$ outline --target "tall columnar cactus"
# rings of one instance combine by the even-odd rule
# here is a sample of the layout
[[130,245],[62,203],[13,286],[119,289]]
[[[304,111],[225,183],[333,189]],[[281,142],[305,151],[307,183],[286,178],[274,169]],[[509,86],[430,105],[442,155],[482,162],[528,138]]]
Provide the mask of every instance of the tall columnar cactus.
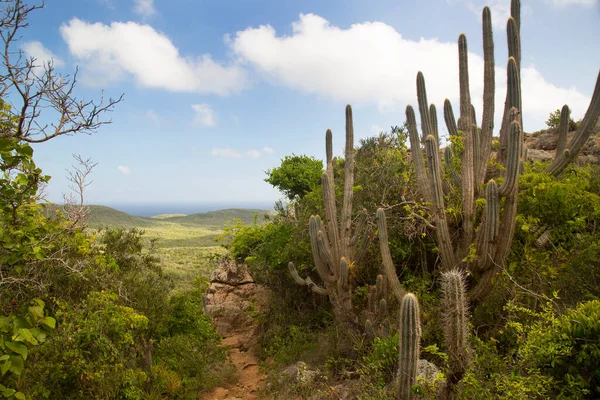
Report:
[[[483,187],[491,146],[493,127],[495,74],[494,49],[490,8],[484,8],[482,17],[484,52],[484,105],[481,130],[477,128],[475,111],[471,102],[468,66],[468,52],[466,36],[460,35],[458,42],[460,97],[460,115],[457,123],[450,102],[446,100],[444,106],[444,118],[450,136],[460,135],[462,139],[462,153],[460,179],[452,178],[456,186],[460,186],[462,213],[459,224],[450,224],[446,216],[444,189],[445,185],[438,140],[431,134],[436,130],[431,127],[431,107],[424,103],[427,97],[423,75],[419,72],[417,76],[417,94],[424,140],[419,139],[412,106],[407,107],[407,121],[411,142],[415,170],[423,198],[432,204],[431,213],[443,269],[471,270],[475,283],[470,296],[477,299],[486,293],[492,278],[507,257],[514,233],[518,187],[519,164],[522,158],[521,97],[520,72],[519,1],[512,0],[512,14],[508,24],[509,60],[507,64],[507,95],[500,137],[504,145],[504,157],[500,159],[505,169],[504,182],[499,188],[493,180]],[[486,197],[486,209],[484,215],[478,219],[475,206],[477,197]],[[454,176],[450,161],[446,160],[446,167],[450,177]],[[423,143],[426,163],[420,150]],[[448,159],[452,157],[451,150],[446,150]],[[499,207],[502,199],[505,207]]]
[[324,202],[325,214],[327,225],[323,224],[319,216],[311,216],[309,223],[313,260],[318,273],[323,282],[323,286],[318,285],[308,277],[304,279],[299,276],[293,263],[289,262],[289,269],[292,277],[298,284],[308,286],[313,292],[323,295],[327,295],[332,305],[336,321],[343,323],[354,322],[355,317],[352,311],[351,294],[350,288],[348,283],[349,267],[363,256],[369,244],[369,237],[365,235],[367,214],[364,209],[360,215],[353,233],[352,230],[352,205],[354,178],[354,159],[352,110],[349,104],[346,108],[346,139],[344,169],[344,186],[342,207],[338,214],[335,192],[332,147],[332,132],[328,129],[326,133],[326,170],[323,174],[321,180]]
[[399,334],[399,358],[397,378],[398,380],[398,399],[405,400],[409,400],[414,398],[410,388],[416,384],[417,369],[420,351],[421,326],[420,321],[418,300],[414,294],[408,293],[403,298],[401,304]]
[[446,394],[444,398],[451,399],[456,398],[455,393],[455,386],[462,378],[467,369],[470,362],[470,358],[468,342],[468,310],[465,279],[463,272],[456,270],[443,272],[441,276],[442,296],[442,320],[447,353],[449,357],[449,370],[447,376],[447,383],[445,389]]
[[569,125],[570,111],[569,107],[565,104],[562,108],[560,116],[560,123],[558,129],[558,135],[555,155],[554,159],[556,159],[559,155],[563,154],[567,144],[567,138]]

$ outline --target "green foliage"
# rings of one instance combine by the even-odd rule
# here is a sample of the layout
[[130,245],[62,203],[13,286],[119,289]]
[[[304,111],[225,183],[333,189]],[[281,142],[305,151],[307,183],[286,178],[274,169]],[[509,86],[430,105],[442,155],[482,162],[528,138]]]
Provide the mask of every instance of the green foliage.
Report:
[[15,389],[19,384],[18,379],[22,375],[25,363],[32,348],[45,342],[48,335],[56,326],[56,320],[48,315],[44,309],[45,303],[39,299],[34,299],[29,306],[18,315],[0,316],[0,367],[0,393],[6,398],[26,399],[25,393]]
[[[561,118],[561,111],[562,110],[558,109],[553,112],[549,114],[549,119],[545,122],[549,129],[555,129],[559,127]],[[575,121],[571,118],[569,116],[569,124],[568,131],[572,131],[577,129],[577,125]],[[571,115],[571,111],[569,108],[569,115]]]
[[290,200],[297,200],[302,198],[309,192],[318,187],[319,187],[323,170],[323,163],[311,156],[302,155],[298,156],[293,154],[292,156],[286,156],[282,161],[280,167],[274,168],[266,171],[267,177],[265,181],[270,184],[284,194]]
[[141,399],[143,386],[147,380],[147,376],[135,365],[136,343],[147,330],[148,318],[135,312],[132,308],[120,305],[117,295],[107,292],[92,292],[80,306],[75,308],[64,303],[57,314],[59,324],[51,340],[31,352],[32,364],[25,372],[23,379],[27,392],[37,399],[47,398],[56,399],[77,399],[81,398],[98,399],[123,398],[130,399]]
[[372,375],[377,377],[376,380],[381,388],[391,382],[397,370],[398,360],[398,351],[399,335],[396,333],[383,338],[375,338],[370,352],[364,357],[362,367],[363,373]]
[[299,360],[301,356],[308,351],[316,349],[316,335],[305,327],[292,325],[285,329],[281,330],[277,333],[273,335],[269,343],[269,347],[265,348],[265,355],[278,363],[286,365]]
[[519,354],[523,360],[523,364],[531,370],[536,370],[553,378],[553,388],[558,398],[564,399],[585,398],[598,398],[600,394],[600,301],[590,301],[579,305],[574,309],[570,309],[558,317],[548,313],[541,314],[541,318],[527,330],[526,340],[519,348]]

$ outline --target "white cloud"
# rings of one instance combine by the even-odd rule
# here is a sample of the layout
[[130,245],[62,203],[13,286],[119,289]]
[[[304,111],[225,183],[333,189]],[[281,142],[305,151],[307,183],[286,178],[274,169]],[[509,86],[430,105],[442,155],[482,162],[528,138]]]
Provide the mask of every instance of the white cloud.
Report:
[[268,154],[272,154],[274,153],[274,149],[270,147],[266,146],[264,148],[263,146],[263,151]]
[[30,41],[24,43],[22,47],[25,54],[28,58],[35,58],[36,60],[34,63],[34,73],[37,75],[43,73],[43,65],[48,63],[52,61],[55,67],[60,68],[64,67],[64,61],[57,56],[51,51],[45,47],[41,42],[37,41]]
[[592,6],[600,4],[597,0],[546,0],[546,2],[551,4],[555,6],[556,7],[564,7],[574,5],[578,5],[592,7]]
[[156,13],[156,11],[154,7],[153,0],[134,0],[134,12],[145,18],[150,17]]
[[216,116],[214,111],[209,104],[204,103],[202,104],[195,104],[190,107],[194,110],[196,114],[194,119],[194,123],[202,125],[208,127],[212,127],[216,126]]
[[[238,32],[230,42],[231,49],[243,60],[250,64],[269,81],[280,84],[308,93],[332,98],[340,102],[357,104],[374,103],[382,109],[396,110],[408,104],[416,105],[416,74],[420,69],[426,77],[429,101],[435,103],[441,111],[445,96],[456,104],[459,94],[457,45],[432,39],[408,40],[390,26],[380,22],[366,22],[343,29],[332,25],[322,17],[313,14],[301,15],[299,20],[293,23],[291,36],[278,36],[272,26],[262,26]],[[573,88],[564,89],[547,82],[533,66],[522,68],[522,80],[525,128],[542,126],[549,112],[567,102],[576,114],[585,112],[590,99]],[[483,57],[470,52],[469,57],[472,102],[481,115],[483,80]],[[498,118],[504,103],[506,76],[505,61],[496,60],[499,65],[496,69],[496,114]]]
[[121,174],[126,175],[131,175],[132,173],[131,169],[129,167],[120,165],[117,168],[117,169]]
[[259,158],[260,158],[262,154],[261,155],[260,151],[253,149],[249,150],[248,149],[247,153],[249,157],[254,159]]
[[233,158],[241,158],[241,154],[237,151],[235,149],[227,148],[213,148],[212,151],[212,156],[216,157]]
[[133,77],[134,81],[142,87],[158,88],[176,92],[210,93],[220,95],[225,95],[242,90],[246,84],[246,74],[240,66],[234,64],[224,65],[213,60],[209,54],[192,57],[182,55],[168,37],[149,26],[132,22],[114,22],[109,25],[98,23],[90,23],[74,18],[60,28],[61,34],[74,58],[82,65],[82,81],[89,85],[99,86]]

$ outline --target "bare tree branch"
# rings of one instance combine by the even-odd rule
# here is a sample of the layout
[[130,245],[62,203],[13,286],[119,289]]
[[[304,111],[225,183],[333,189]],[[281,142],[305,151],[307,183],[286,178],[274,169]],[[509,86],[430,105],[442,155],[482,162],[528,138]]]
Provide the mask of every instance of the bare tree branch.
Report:
[[[10,112],[17,122],[14,130],[0,130],[0,137],[15,137],[31,143],[45,142],[58,136],[80,133],[92,134],[101,126],[112,122],[103,118],[106,113],[112,111],[115,105],[123,100],[123,95],[105,100],[103,94],[98,101],[79,99],[73,94],[77,81],[77,69],[72,76],[56,73],[53,60],[43,61],[40,66],[35,57],[26,57],[22,50],[13,50],[20,38],[19,31],[28,26],[27,20],[29,13],[45,7],[43,2],[39,5],[28,6],[21,0],[0,0],[0,39],[4,45],[1,52],[2,69],[0,73],[0,96],[10,102],[11,108]],[[44,122],[50,120],[57,122],[51,123]]]

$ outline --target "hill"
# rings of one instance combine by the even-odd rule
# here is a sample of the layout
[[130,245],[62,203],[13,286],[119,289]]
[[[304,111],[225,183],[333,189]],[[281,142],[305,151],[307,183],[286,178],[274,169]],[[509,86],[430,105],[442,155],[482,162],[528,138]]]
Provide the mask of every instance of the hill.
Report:
[[167,222],[176,222],[185,225],[222,227],[226,222],[234,218],[239,218],[245,225],[253,224],[255,215],[257,215],[257,223],[259,224],[263,223],[265,214],[269,215],[274,211],[255,209],[226,209],[215,211],[202,213],[198,213],[182,216],[164,217],[160,220]]
[[153,226],[156,222],[151,219],[132,215],[126,213],[106,206],[98,205],[90,205],[89,222],[90,228],[97,228],[109,226],[112,227],[116,227],[133,228],[131,227],[145,228]]

